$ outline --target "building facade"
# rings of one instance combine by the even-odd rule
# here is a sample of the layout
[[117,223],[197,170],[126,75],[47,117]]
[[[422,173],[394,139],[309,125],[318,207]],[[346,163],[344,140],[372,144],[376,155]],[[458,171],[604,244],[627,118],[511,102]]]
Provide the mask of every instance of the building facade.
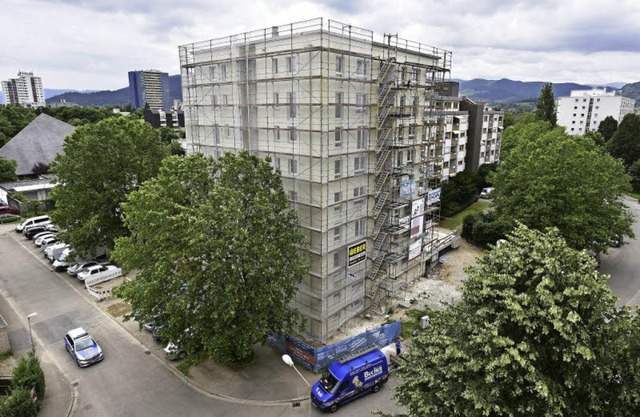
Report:
[[2,88],[5,99],[5,104],[18,104],[24,107],[30,107],[34,108],[46,106],[42,81],[40,77],[35,77],[32,72],[18,72],[18,78],[11,79],[6,81],[2,81]]
[[309,269],[292,304],[307,318],[305,333],[324,342],[344,323],[368,308],[376,312],[384,311],[387,298],[426,273],[426,265],[436,249],[441,179],[464,170],[467,117],[447,82],[450,78],[451,52],[388,35],[377,41],[371,31],[329,20],[316,19],[180,46],[187,152],[199,152],[216,157],[243,149],[261,157],[270,157],[283,179],[284,187],[299,214],[300,226],[308,241]]
[[131,71],[128,73],[129,81],[129,91],[131,102],[133,108],[144,108],[148,104],[150,109],[159,110],[169,110],[171,107],[171,98],[169,92],[169,86],[168,73],[164,73],[156,70],[147,70],[145,71]]
[[575,90],[571,92],[570,97],[560,97],[557,101],[557,124],[565,128],[566,132],[573,135],[582,135],[590,131],[597,131],[601,121],[610,115],[620,123],[625,115],[634,111],[635,100],[620,96],[615,95],[615,92],[609,92],[605,89],[595,89],[591,90]]
[[468,112],[469,117],[468,135],[466,157],[466,166],[468,170],[477,172],[480,166],[486,163],[498,163],[500,160],[500,151],[501,147],[504,118],[504,112],[495,109],[489,106],[486,102],[462,97],[460,108]]

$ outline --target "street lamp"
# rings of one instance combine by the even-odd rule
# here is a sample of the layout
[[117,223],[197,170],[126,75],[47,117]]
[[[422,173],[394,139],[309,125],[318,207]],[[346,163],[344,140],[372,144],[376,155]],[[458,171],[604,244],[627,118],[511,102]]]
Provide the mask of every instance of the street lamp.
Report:
[[312,387],[311,386],[300,372],[296,368],[292,359],[288,354],[284,354],[283,356],[282,354],[282,359],[285,364],[291,367],[296,370],[296,371],[308,386],[308,387]]
[[31,318],[33,318],[37,316],[37,314],[35,311],[27,316],[29,328],[29,339],[32,351],[32,352],[35,356],[35,346],[33,342],[31,326]]

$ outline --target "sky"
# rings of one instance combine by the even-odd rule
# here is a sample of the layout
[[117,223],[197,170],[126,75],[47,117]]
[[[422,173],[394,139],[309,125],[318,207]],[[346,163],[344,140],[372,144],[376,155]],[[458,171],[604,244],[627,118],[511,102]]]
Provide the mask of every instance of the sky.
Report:
[[382,41],[385,33],[397,34],[401,38],[453,51],[452,78],[468,80],[475,78],[578,83],[587,84],[627,83],[640,81],[640,0],[524,0],[520,1],[488,0],[315,0],[311,1],[271,0],[2,0],[0,19],[0,37],[3,41],[0,57],[0,80],[15,78],[19,70],[32,72],[42,78],[45,89],[113,90],[128,86],[128,70],[157,69],[172,75],[179,73],[178,46],[319,17],[337,21],[374,31],[374,40]]

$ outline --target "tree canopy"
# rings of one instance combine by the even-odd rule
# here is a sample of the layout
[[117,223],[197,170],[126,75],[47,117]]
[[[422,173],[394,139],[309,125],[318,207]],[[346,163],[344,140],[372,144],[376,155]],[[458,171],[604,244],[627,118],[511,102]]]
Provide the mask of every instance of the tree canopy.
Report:
[[611,116],[606,116],[600,123],[598,127],[598,131],[604,138],[605,142],[608,142],[613,136],[617,130],[618,126],[617,120]]
[[640,346],[640,321],[627,307],[616,308],[616,298],[605,285],[608,277],[595,271],[595,262],[587,253],[572,250],[554,229],[541,232],[519,225],[504,245],[489,252],[477,267],[468,269],[469,278],[464,284],[462,302],[442,312],[433,312],[428,326],[414,341],[409,361],[400,368],[401,382],[396,391],[396,400],[407,409],[409,416],[422,417],[438,416],[505,417],[533,416],[618,417],[640,415],[640,362],[637,357]]
[[198,154],[191,154],[185,157],[171,156],[165,160],[158,176],[142,185],[123,205],[126,226],[132,231],[129,236],[117,239],[113,257],[127,269],[135,268],[138,272],[135,279],[118,287],[117,293],[131,304],[133,316],[139,320],[150,320],[160,314],[156,321],[164,324],[161,333],[167,340],[177,341],[192,358],[200,348],[214,360],[225,363],[240,363],[253,356],[253,347],[275,331],[285,330],[290,331],[299,323],[299,315],[289,305],[306,268],[298,251],[304,237],[298,230],[297,214],[290,207],[279,175],[268,162],[241,150],[237,155],[228,153],[217,160]]
[[612,238],[623,235],[634,236],[631,229],[632,217],[622,202],[622,195],[629,190],[629,177],[625,174],[623,164],[607,154],[590,139],[582,136],[572,136],[565,133],[562,128],[549,129],[547,124],[533,123],[520,128],[521,135],[517,138],[504,161],[490,177],[494,188],[494,205],[499,218],[522,222],[528,226],[540,230],[549,227],[557,227],[570,246],[577,249],[590,249],[597,253],[606,251]]
[[624,116],[616,132],[607,143],[606,148],[613,157],[621,159],[626,167],[630,166],[636,161],[640,159],[640,115],[630,113]]
[[25,127],[34,120],[37,115],[35,110],[33,109],[23,107],[17,104],[12,104],[8,105],[0,106],[0,147],[10,140],[16,135]]
[[0,182],[17,181],[18,178],[16,174],[17,162],[13,160],[8,160],[0,156]]
[[104,120],[98,123],[78,127],[71,135],[66,138],[63,147],[64,153],[57,155],[51,170],[58,176],[58,186],[53,189],[51,198],[55,200],[55,208],[50,214],[53,222],[64,230],[62,238],[73,245],[75,249],[81,253],[94,250],[98,246],[113,247],[114,239],[127,233],[120,204],[125,201],[129,193],[135,190],[144,182],[157,174],[162,160],[167,154],[167,149],[161,141],[158,132],[142,121],[121,117],[117,117]]
[[555,98],[552,87],[552,83],[548,83],[543,85],[542,89],[537,101],[536,111],[536,115],[539,120],[544,121],[548,121],[552,127],[556,127],[557,117],[555,110]]

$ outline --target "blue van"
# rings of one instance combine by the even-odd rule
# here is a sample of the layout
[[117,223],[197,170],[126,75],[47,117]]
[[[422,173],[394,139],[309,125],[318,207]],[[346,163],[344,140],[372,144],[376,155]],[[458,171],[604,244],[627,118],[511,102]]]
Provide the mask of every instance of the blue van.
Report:
[[377,393],[388,380],[389,374],[388,357],[374,345],[361,349],[333,363],[323,374],[321,379],[313,385],[310,396],[313,406],[323,410],[334,412],[341,406],[370,392]]

